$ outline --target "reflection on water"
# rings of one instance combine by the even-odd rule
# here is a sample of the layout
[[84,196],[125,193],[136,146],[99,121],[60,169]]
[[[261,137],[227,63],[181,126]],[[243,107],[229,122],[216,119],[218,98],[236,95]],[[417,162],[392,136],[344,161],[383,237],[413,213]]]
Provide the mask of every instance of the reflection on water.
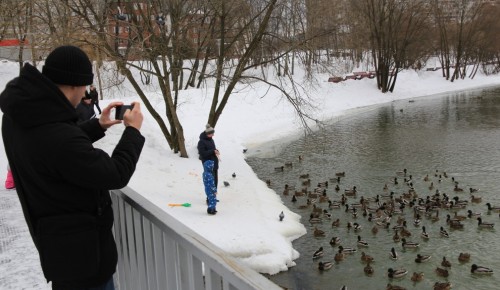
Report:
[[[306,203],[306,197],[298,197],[296,203],[291,202],[292,194],[282,197],[285,204],[292,210],[302,215],[302,220],[309,232],[294,242],[294,246],[301,254],[296,266],[269,278],[278,284],[293,289],[339,289],[344,284],[350,289],[384,289],[390,283],[414,289],[431,289],[436,281],[450,281],[455,289],[496,289],[500,282],[500,241],[497,229],[500,225],[499,213],[487,212],[486,202],[500,206],[498,191],[500,187],[500,88],[435,97],[421,98],[414,101],[400,101],[377,107],[355,116],[344,117],[311,136],[289,144],[276,156],[268,158],[251,157],[248,162],[262,180],[271,179],[271,187],[281,195],[286,184],[295,186],[298,191],[303,187],[299,175],[310,173],[311,185],[308,190],[313,190],[319,182],[330,181],[326,195],[332,200],[339,200],[345,189],[356,186],[358,190],[356,197],[349,198],[347,204],[358,203],[361,197],[367,198],[385,195],[394,190],[394,197],[400,197],[410,189],[398,172],[407,169],[407,178],[412,174],[412,182],[419,199],[435,194],[436,189],[452,198],[470,201],[465,209],[456,210],[458,216],[467,215],[467,210],[481,213],[484,221],[496,223],[494,230],[479,229],[476,218],[463,220],[464,229],[452,229],[446,222],[446,215],[455,216],[455,211],[440,208],[438,222],[422,215],[420,227],[414,226],[414,212],[407,206],[401,215],[395,215],[390,222],[394,226],[400,216],[407,221],[411,236],[406,239],[420,244],[416,249],[403,249],[402,245],[393,241],[394,232],[391,225],[388,229],[381,226],[376,234],[371,231],[375,223],[360,213],[355,219],[343,206],[339,209],[328,209],[328,204],[316,202],[317,206],[328,210],[332,215],[332,220],[325,219],[319,224],[312,224],[308,222],[312,207],[301,209]],[[356,253],[347,256],[345,260],[335,264],[330,270],[321,273],[318,269],[318,261],[333,261],[338,246],[330,246],[329,241],[334,236],[340,237],[342,246],[359,249]],[[370,278],[363,271],[365,265],[361,260],[361,251],[374,257],[373,267],[375,272]],[[479,277],[471,274],[470,268],[473,263],[491,268],[496,272],[492,275]],[[447,278],[438,276],[435,271],[444,257],[452,263]],[[404,278],[390,279],[386,275],[389,268],[406,268],[409,273]],[[329,180],[335,177],[335,173],[345,171],[345,177],[341,178],[339,192],[334,191],[335,183]],[[469,188],[480,188],[475,195],[482,197],[482,203],[471,203]],[[424,272],[424,281],[413,283],[410,278],[414,272]],[[458,258],[460,252],[471,253],[471,262],[459,263]],[[431,259],[424,263],[415,263],[416,254],[431,255]],[[363,227],[359,233],[347,228],[348,222],[357,222]],[[311,256],[321,245],[324,249],[324,256],[316,261]],[[370,244],[367,248],[358,248],[357,243],[358,234]],[[326,232],[326,237],[313,237],[314,225]],[[284,172],[275,172],[274,168],[290,161],[294,166],[285,168]],[[399,254],[399,259],[394,261],[389,258],[389,251],[393,246]],[[449,238],[440,237],[440,226],[449,231]],[[422,239],[422,226],[426,227],[429,239]],[[454,191],[453,178],[464,192]],[[340,218],[340,228],[332,227],[332,221]],[[435,176],[436,170],[441,174],[441,178]],[[424,181],[425,175],[429,175],[429,181]],[[383,190],[385,183],[388,187],[388,192]],[[298,155],[304,156],[299,163]],[[368,206],[376,207],[374,201]],[[393,183],[396,176],[399,184]],[[443,176],[443,172],[447,172],[448,178]],[[432,181],[434,188],[430,189]]]

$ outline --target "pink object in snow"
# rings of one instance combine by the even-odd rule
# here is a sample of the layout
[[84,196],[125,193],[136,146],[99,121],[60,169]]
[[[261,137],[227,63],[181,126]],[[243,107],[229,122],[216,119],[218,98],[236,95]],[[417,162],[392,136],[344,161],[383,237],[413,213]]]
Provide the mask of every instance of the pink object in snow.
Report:
[[15,185],[11,170],[8,170],[7,175],[7,177],[5,183],[5,188],[7,189],[11,189],[15,188]]

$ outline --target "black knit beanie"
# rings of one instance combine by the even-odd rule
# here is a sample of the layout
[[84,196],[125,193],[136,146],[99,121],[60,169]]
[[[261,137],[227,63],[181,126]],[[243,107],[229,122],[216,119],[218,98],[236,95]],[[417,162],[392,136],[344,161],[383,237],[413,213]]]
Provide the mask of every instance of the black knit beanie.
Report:
[[93,83],[92,65],[87,55],[79,47],[69,46],[61,46],[53,50],[47,57],[41,73],[51,80],[56,84],[62,85],[79,86],[85,86]]

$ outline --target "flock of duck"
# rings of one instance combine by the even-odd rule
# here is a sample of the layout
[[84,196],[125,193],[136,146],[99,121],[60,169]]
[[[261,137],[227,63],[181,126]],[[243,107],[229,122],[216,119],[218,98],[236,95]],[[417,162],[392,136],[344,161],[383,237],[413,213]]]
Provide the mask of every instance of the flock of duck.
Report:
[[[346,173],[338,172],[327,181],[320,182],[313,186],[309,174],[299,175],[300,188],[286,184],[283,192],[284,196],[292,196],[291,200],[299,211],[311,210],[308,221],[313,229],[312,233],[316,239],[324,239],[329,235],[325,225],[334,235],[328,240],[335,253],[333,257],[328,257],[323,246],[319,247],[311,256],[319,271],[327,271],[356,253],[361,252],[360,260],[365,264],[363,271],[368,276],[372,276],[375,272],[373,265],[375,259],[368,254],[371,245],[361,237],[365,231],[362,225],[370,224],[368,231],[375,235],[381,230],[390,231],[395,246],[390,249],[387,259],[397,260],[401,258],[398,249],[404,251],[419,250],[420,244],[416,241],[418,235],[422,241],[438,238],[448,239],[455,229],[463,229],[471,223],[465,220],[475,220],[477,229],[493,229],[495,224],[483,220],[482,213],[472,211],[468,206],[472,203],[482,203],[482,198],[478,194],[479,189],[469,188],[464,190],[454,177],[448,177],[447,173],[438,171],[417,180],[405,169],[397,172],[389,184],[385,184],[382,189],[383,193],[372,197],[364,197],[355,186],[341,189],[340,184]],[[477,275],[493,275],[493,270],[487,266],[479,265],[469,252],[461,252],[457,258],[459,263],[470,263],[470,273]],[[385,289],[392,290],[401,290],[406,288],[394,284],[408,275],[408,270],[402,267],[388,269],[386,275],[391,281]],[[439,277],[449,277],[452,264],[444,255],[433,272]],[[357,247],[350,247],[342,244],[342,239],[353,233],[357,238]],[[438,290],[452,289],[452,285],[447,278],[445,282],[439,281],[434,283],[433,289]],[[423,181],[429,189],[428,195],[424,196],[416,191],[414,184]],[[427,263],[433,260],[431,256],[419,253],[415,255],[414,263]],[[425,279],[423,272],[413,272],[409,277],[415,283]],[[488,214],[500,213],[500,207],[494,206],[490,203],[486,203],[485,208]],[[439,232],[428,234],[426,224],[440,223]],[[345,220],[332,218],[333,211],[344,212]],[[454,196],[438,189],[438,185],[448,186],[448,190],[453,192]],[[331,198],[328,193],[328,189],[334,187],[336,198]],[[346,236],[341,236],[339,229],[344,227],[348,230]],[[282,172],[285,167],[281,166],[274,169]],[[396,189],[404,191],[396,194]],[[348,289],[345,285],[340,289]],[[409,215],[412,220],[406,220]],[[361,224],[361,219],[367,220]]]

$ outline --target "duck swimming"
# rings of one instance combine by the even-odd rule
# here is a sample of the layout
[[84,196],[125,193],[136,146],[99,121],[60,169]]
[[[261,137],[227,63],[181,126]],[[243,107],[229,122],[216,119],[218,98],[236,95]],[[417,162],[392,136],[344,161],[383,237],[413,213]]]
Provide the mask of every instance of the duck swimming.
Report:
[[458,259],[461,262],[469,262],[470,260],[470,254],[468,253],[460,253]]
[[442,227],[440,227],[440,235],[444,237],[448,238],[449,236],[448,232]]
[[368,242],[365,242],[367,241],[361,239],[361,236],[358,235],[358,239],[357,244],[359,246],[368,247]]
[[339,246],[338,248],[340,252],[341,251],[343,253],[350,254],[355,253],[357,250],[353,248],[347,247],[344,248],[343,246]]
[[452,286],[453,285],[449,282],[435,282],[434,286],[433,287],[434,290],[450,290]]
[[329,243],[333,246],[339,244],[340,242],[340,238],[338,237],[332,237]]
[[323,247],[320,247],[319,249],[314,252],[312,258],[315,259],[322,257],[324,253],[323,251]]
[[475,264],[474,263],[471,267],[471,273],[483,275],[486,275],[493,274],[493,270],[489,268],[481,266],[479,266]]
[[427,232],[426,233],[426,229],[424,225],[422,228],[422,231],[421,236],[424,240],[428,240],[429,238],[429,236]]
[[405,276],[408,272],[407,270],[403,268],[394,270],[393,268],[389,268],[388,271],[388,277],[391,278],[399,278]]
[[489,203],[487,203],[488,211],[500,212],[500,207],[494,206],[493,206]]
[[411,278],[411,281],[416,282],[422,281],[424,276],[424,273],[422,272],[414,272]]
[[478,227],[481,228],[493,228],[494,226],[494,224],[492,223],[488,223],[482,222],[482,218],[480,217],[477,218],[478,222]]
[[429,261],[429,259],[432,257],[429,255],[425,255],[417,254],[417,258],[415,260],[416,263],[421,263]]
[[441,264],[441,266],[445,267],[449,267],[447,268],[451,267],[451,262],[446,259],[446,257],[443,257]]
[[386,289],[387,290],[405,290],[407,289],[401,286],[395,285],[390,284],[392,283],[388,283]]
[[332,262],[321,262],[321,260],[318,264],[318,269],[321,271],[330,270],[328,269],[332,268],[333,264]]
[[370,264],[370,262],[368,262],[368,263],[364,268],[364,270],[365,274],[370,275],[372,275],[374,273],[374,269],[373,268]]
[[344,260],[345,254],[339,249],[337,254],[335,254],[334,259],[337,262]]
[[405,238],[402,238],[402,244],[403,248],[414,248],[419,247],[419,244],[415,242],[407,242]]
[[374,260],[374,258],[372,256],[368,255],[364,252],[362,252],[361,260],[365,262],[373,262]]
[[390,254],[390,258],[394,260],[397,260],[398,259],[398,255],[394,247],[392,248],[391,249]]
[[437,267],[435,270],[436,274],[439,276],[444,277],[448,277],[449,275],[449,274],[448,270]]

